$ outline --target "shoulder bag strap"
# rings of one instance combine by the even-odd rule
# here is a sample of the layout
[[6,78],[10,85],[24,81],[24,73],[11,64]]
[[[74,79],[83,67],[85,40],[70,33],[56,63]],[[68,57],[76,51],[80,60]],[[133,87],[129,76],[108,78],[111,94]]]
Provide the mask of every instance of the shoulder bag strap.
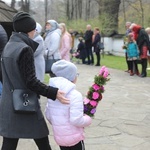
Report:
[[[49,50],[48,50],[46,59],[48,60],[48,55],[49,57],[48,53],[49,55]],[[54,61],[54,55],[51,55],[53,59]]]

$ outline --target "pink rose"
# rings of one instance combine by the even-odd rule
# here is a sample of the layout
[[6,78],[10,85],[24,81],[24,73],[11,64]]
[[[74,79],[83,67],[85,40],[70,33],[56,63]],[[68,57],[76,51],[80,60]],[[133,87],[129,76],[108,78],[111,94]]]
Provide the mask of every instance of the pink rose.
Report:
[[83,100],[85,105],[89,103],[90,101],[90,100],[86,98]]
[[95,84],[92,86],[95,91],[98,91],[100,88],[100,86],[96,84]]
[[95,101],[90,101],[90,104],[94,107],[96,107],[98,103]]
[[106,77],[110,74],[109,73],[107,68],[105,68],[103,75],[104,78],[108,78]]
[[100,70],[99,75],[103,75],[104,72],[106,67],[104,66],[102,66]]
[[93,92],[92,98],[95,100],[99,97],[99,93],[97,92]]
[[100,86],[100,90],[103,91],[104,91],[104,86]]

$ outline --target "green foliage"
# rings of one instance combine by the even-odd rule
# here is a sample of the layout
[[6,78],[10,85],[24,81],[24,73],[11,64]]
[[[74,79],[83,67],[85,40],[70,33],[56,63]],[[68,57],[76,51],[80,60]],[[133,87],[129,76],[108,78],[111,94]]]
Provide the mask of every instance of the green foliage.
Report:
[[48,75],[50,74],[45,74],[44,83],[47,84],[48,84],[50,76]]
[[99,86],[105,85],[108,80],[107,80],[102,76],[99,75],[99,76],[96,75],[94,79],[94,82],[99,85],[101,85]]
[[149,15],[150,5],[149,6],[150,2],[149,1],[145,2],[142,2],[142,3],[144,10],[144,15],[143,13],[144,17],[143,19],[144,23],[143,21],[144,24],[142,24],[142,11],[140,6],[139,1],[135,1],[137,2],[132,3],[132,5],[128,5],[128,7],[126,7],[126,13],[125,11],[126,20],[125,20],[123,12],[120,12],[119,16],[118,20],[119,18],[118,26],[119,24],[119,33],[125,33],[125,22],[128,21],[139,24],[146,28],[146,27],[150,26],[150,15],[149,17],[148,13]]
[[63,20],[64,23],[65,21],[68,30],[70,29],[74,29],[72,30],[77,31],[82,34],[83,33],[86,31],[86,25],[89,24],[93,27],[91,28],[98,27],[101,29],[101,25],[98,17],[96,17],[87,21],[83,20],[84,19],[77,20],[73,20],[71,21],[67,20]]

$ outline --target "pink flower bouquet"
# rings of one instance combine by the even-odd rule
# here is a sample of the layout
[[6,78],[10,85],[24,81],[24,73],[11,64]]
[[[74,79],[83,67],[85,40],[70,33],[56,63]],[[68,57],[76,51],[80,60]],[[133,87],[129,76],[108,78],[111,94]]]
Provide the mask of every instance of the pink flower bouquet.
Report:
[[96,111],[96,108],[100,100],[101,102],[102,98],[102,94],[104,91],[104,85],[107,84],[105,83],[111,79],[108,78],[109,74],[108,69],[104,66],[102,66],[101,70],[100,68],[99,74],[95,76],[94,80],[94,84],[90,87],[86,97],[84,100],[84,113],[92,117],[93,117]]

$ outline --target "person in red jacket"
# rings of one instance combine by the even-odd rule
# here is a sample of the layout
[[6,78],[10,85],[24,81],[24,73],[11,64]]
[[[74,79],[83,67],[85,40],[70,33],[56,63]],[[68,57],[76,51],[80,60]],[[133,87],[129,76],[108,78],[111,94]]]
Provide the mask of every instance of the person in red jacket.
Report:
[[141,63],[142,67],[142,71],[140,76],[142,77],[146,77],[147,75],[147,70],[146,72],[147,66],[147,52],[150,48],[150,41],[147,33],[144,28],[143,29],[140,25],[134,24],[132,24],[130,28],[132,31],[134,35],[134,38],[137,43],[139,49],[140,55],[141,61],[142,59]]

